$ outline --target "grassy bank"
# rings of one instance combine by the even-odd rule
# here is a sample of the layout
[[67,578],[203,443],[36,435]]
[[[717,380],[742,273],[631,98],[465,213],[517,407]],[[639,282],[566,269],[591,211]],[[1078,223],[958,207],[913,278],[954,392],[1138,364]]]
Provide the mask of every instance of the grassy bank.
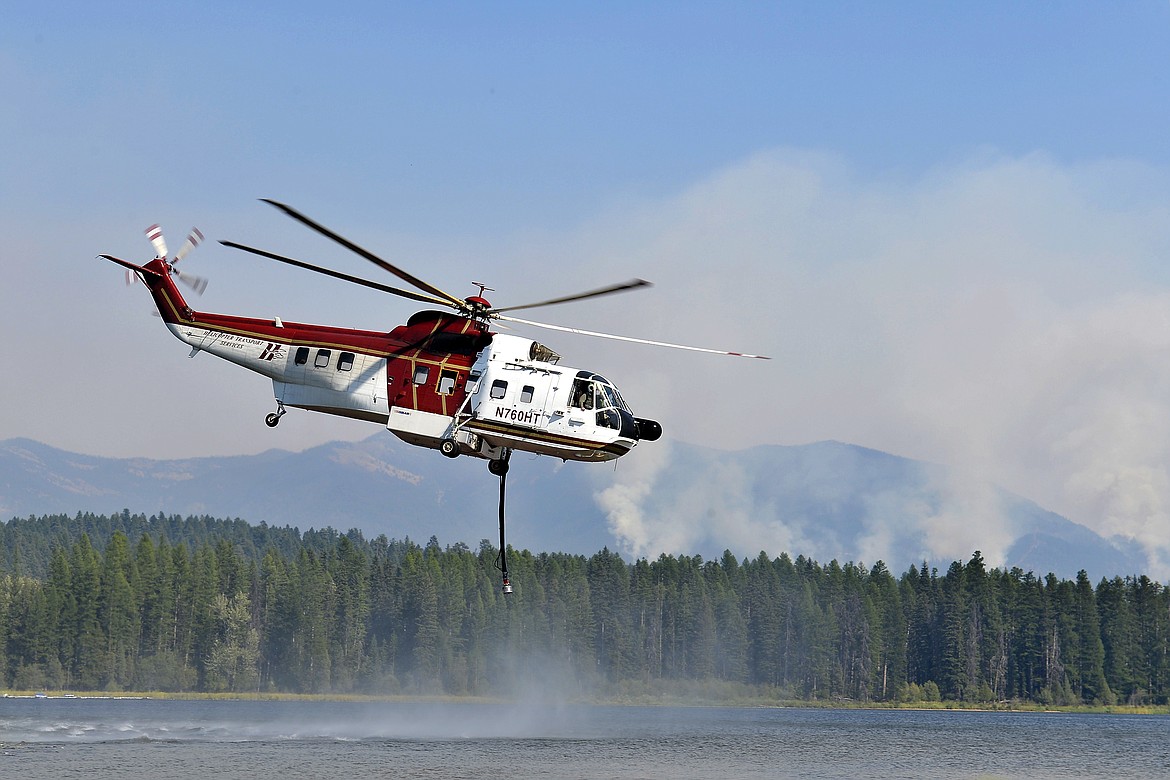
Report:
[[[623,706],[672,706],[763,707],[821,709],[855,709],[1011,712],[1029,712],[1140,715],[1170,715],[1170,705],[1106,705],[1046,706],[1038,703],[1020,702],[973,703],[948,701],[936,702],[863,702],[844,700],[799,700],[752,695],[715,697],[662,692],[621,694],[609,696],[584,696],[565,699],[563,703]],[[383,702],[410,703],[515,704],[517,700],[501,697],[437,695],[308,694],[249,692],[217,693],[148,691],[136,692],[72,691],[6,691],[1,694],[6,698],[99,699],[129,699],[219,701],[349,702],[356,703]]]

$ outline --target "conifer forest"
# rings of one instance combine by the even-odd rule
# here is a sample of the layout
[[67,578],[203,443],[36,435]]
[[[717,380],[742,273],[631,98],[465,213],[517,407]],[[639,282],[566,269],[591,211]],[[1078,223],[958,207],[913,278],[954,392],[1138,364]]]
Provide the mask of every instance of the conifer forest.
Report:
[[872,702],[1024,702],[1054,705],[1166,704],[1170,698],[1170,590],[1145,576],[1116,576],[1093,583],[1083,571],[1073,580],[988,567],[979,552],[940,571],[923,565],[895,575],[882,563],[822,563],[784,553],[739,559],[727,552],[718,560],[669,555],[629,562],[606,548],[591,556],[510,551],[509,566],[515,593],[501,593],[496,548],[486,540],[477,547],[363,537],[359,532],[307,531],[201,517],[123,514],[31,517],[0,524],[0,689],[27,690],[508,695],[553,687],[568,696],[631,696],[669,692],[705,692],[780,700]]

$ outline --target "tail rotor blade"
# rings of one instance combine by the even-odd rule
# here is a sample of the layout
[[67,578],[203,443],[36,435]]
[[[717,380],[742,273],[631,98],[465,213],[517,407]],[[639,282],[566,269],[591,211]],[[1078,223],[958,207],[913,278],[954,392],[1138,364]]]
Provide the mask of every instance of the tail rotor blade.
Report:
[[193,227],[180,249],[175,257],[174,262],[182,260],[188,253],[194,249],[204,240],[204,236],[197,228]]
[[175,269],[174,274],[181,281],[189,287],[198,295],[202,295],[209,281],[205,278],[186,273],[181,273]]
[[151,242],[156,252],[157,256],[166,259],[168,252],[167,247],[161,227],[156,223],[146,229],[145,233]]

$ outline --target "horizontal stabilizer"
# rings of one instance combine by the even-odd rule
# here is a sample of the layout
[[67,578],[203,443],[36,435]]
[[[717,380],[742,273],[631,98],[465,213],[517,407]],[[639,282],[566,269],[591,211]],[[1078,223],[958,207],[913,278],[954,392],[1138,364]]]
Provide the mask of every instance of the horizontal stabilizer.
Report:
[[132,271],[158,277],[157,273],[146,268],[107,254],[103,254],[98,257],[108,260],[124,267]]

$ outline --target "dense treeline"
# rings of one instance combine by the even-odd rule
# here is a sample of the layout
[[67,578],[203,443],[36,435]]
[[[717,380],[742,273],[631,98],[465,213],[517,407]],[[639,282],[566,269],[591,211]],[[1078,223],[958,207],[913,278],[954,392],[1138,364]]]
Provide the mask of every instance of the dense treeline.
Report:
[[193,547],[150,531],[151,517],[136,536],[114,527],[100,551],[87,534],[50,546],[42,578],[11,569],[0,575],[0,685],[18,689],[506,694],[526,685],[584,695],[696,690],[810,700],[905,701],[944,699],[968,702],[1035,701],[1051,704],[1166,703],[1170,695],[1170,591],[1145,577],[1103,579],[1094,587],[1083,572],[1073,581],[985,567],[980,553],[942,573],[913,566],[897,579],[880,561],[871,567],[763,554],[743,561],[726,552],[720,561],[668,556],[629,563],[606,549],[592,556],[512,553],[509,559],[515,594],[501,594],[494,546],[418,544],[325,531],[287,548],[252,534],[249,550],[238,538],[204,539]]
[[0,523],[0,571],[7,571],[42,579],[47,575],[54,546],[69,547],[85,534],[95,548],[104,549],[115,532],[121,532],[134,544],[145,534],[168,539],[172,545],[181,543],[192,549],[224,539],[249,560],[258,560],[271,549],[286,557],[294,557],[303,546],[320,554],[336,545],[339,533],[331,528],[302,532],[296,527],[285,526],[253,525],[241,519],[221,519],[205,516],[153,515],[149,517],[124,511],[110,516],[78,512],[73,518],[66,515],[47,515],[13,519]]

